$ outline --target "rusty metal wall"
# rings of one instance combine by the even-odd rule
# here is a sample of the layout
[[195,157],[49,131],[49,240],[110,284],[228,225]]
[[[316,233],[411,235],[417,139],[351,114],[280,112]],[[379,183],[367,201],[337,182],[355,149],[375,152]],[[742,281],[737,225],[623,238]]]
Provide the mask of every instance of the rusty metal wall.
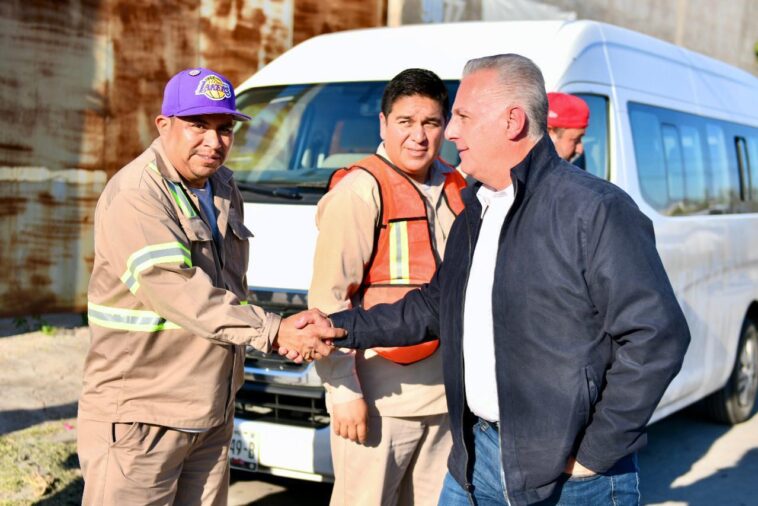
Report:
[[294,44],[299,43],[311,37],[321,34],[357,28],[365,28],[385,25],[387,14],[387,0],[295,0],[294,27]]
[[0,5],[0,111],[5,123],[0,132],[0,229],[4,240],[0,249],[0,316],[21,315],[54,311],[86,310],[86,286],[92,262],[92,218],[96,199],[107,178],[144,149],[155,136],[154,117],[159,112],[163,86],[172,73],[190,66],[207,66],[225,74],[235,85],[296,43],[319,33],[384,24],[386,0],[139,0],[1,0]]
[[0,243],[1,270],[0,278],[0,316],[39,314],[47,312],[82,311],[86,308],[86,290],[93,259],[93,239],[91,231],[96,201],[105,184],[104,171],[66,170],[53,171],[37,167],[0,167],[0,231],[3,239]]

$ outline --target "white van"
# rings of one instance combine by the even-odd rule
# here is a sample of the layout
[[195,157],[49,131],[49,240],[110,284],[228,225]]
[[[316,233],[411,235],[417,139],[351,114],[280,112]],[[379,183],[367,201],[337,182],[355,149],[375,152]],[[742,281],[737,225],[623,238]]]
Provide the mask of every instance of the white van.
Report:
[[[246,200],[245,221],[254,234],[248,278],[251,302],[288,314],[305,308],[317,231],[314,223],[315,207],[333,170],[372,153],[378,144],[380,99],[385,83],[404,68],[419,67],[435,71],[455,93],[464,63],[473,57],[512,52],[528,56],[543,70],[548,90],[573,93],[585,98],[591,109],[590,127],[585,138],[585,169],[624,188],[655,223],[659,251],[691,329],[692,339],[682,370],[668,389],[654,416],[654,421],[703,398],[715,419],[736,424],[752,412],[758,379],[758,79],[741,70],[659,40],[603,23],[546,21],[424,25],[343,32],[312,38],[282,55],[245,82],[238,90],[238,107],[255,119],[239,126],[230,163]],[[302,366],[250,352],[245,366],[246,383],[237,400],[236,429],[230,456],[234,467],[305,479],[331,480],[328,420],[323,391],[311,365]],[[457,164],[456,150],[448,143],[441,156]]]

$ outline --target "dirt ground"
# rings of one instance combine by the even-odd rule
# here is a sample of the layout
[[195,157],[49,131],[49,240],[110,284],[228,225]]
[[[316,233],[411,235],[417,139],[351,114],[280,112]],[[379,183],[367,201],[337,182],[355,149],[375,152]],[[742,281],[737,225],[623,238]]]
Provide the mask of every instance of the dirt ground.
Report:
[[[0,398],[0,505],[80,505],[82,485],[75,452],[77,399],[80,391],[83,360],[89,341],[89,332],[79,315],[51,315],[44,318],[10,319],[0,320],[0,384],[3,392]],[[23,332],[41,327],[44,331]]]

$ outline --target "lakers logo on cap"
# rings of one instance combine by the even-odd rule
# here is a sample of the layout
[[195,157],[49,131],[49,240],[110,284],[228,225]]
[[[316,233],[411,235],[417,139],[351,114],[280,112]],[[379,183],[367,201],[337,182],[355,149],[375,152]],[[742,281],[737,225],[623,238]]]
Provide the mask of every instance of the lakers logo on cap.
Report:
[[203,95],[212,100],[219,101],[232,96],[231,90],[229,85],[216,75],[210,74],[203,78],[198,85],[195,91],[195,95]]

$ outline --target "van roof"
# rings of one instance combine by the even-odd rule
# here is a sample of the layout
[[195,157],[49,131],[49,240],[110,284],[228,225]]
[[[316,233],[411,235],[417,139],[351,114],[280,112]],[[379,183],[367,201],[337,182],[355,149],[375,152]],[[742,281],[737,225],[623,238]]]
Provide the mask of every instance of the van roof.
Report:
[[518,53],[530,58],[541,68],[548,90],[557,90],[576,82],[615,85],[684,102],[695,103],[708,110],[735,113],[754,124],[758,118],[758,78],[727,64],[661,40],[634,31],[595,21],[519,21],[410,25],[392,28],[376,28],[332,33],[311,38],[287,51],[244,82],[237,91],[262,86],[332,82],[387,81],[404,69],[414,67],[431,69],[445,80],[459,80],[464,65],[470,58],[501,53]]

